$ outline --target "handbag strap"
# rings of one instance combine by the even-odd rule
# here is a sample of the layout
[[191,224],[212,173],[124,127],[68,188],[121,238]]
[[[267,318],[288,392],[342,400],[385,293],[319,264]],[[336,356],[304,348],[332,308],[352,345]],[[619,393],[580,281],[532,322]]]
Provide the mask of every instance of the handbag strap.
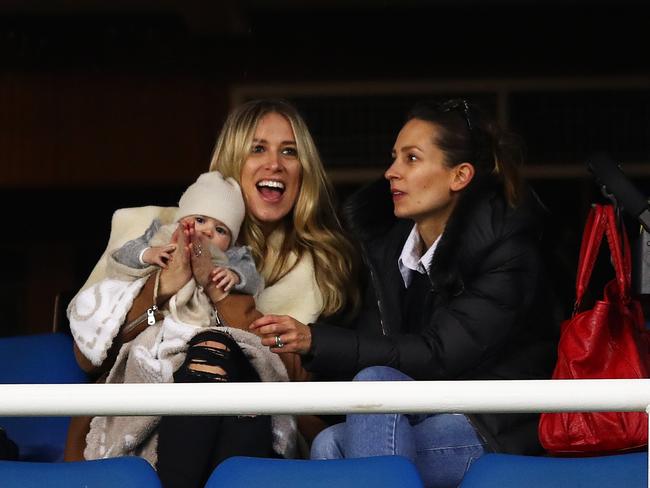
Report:
[[616,274],[616,279],[618,286],[619,297],[626,303],[630,299],[631,281],[631,253],[625,229],[623,225],[618,226],[613,205],[607,205],[605,207],[607,227],[606,228],[606,234],[612,257],[612,261]]
[[619,294],[625,301],[629,296],[631,273],[631,268],[629,244],[624,229],[619,232],[613,206],[596,204],[592,206],[586,222],[581,245],[576,284],[576,298],[574,313],[579,308],[589,283],[604,234],[606,235],[612,261],[615,271]]
[[592,205],[586,220],[580,250],[576,279],[576,298],[574,308],[574,315],[581,303],[587,289],[604,232],[604,224],[603,213],[600,205]]

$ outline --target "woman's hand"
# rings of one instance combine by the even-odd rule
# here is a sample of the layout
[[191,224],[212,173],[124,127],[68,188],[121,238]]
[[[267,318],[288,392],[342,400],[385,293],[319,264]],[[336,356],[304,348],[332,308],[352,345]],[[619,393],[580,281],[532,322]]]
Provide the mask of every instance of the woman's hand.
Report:
[[215,267],[211,260],[210,242],[202,235],[195,232],[193,223],[184,224],[187,229],[189,240],[191,267],[192,274],[198,285],[202,287],[214,305],[229,293],[216,286],[213,280]]
[[187,229],[180,223],[172,236],[171,243],[175,245],[175,248],[171,255],[166,267],[161,271],[158,292],[159,303],[164,303],[181,289],[192,277],[192,270],[190,264],[188,237]]
[[291,353],[306,354],[311,349],[311,331],[310,327],[286,315],[265,315],[252,323],[248,328],[253,332],[262,337],[262,344],[270,347],[272,352],[279,353]]

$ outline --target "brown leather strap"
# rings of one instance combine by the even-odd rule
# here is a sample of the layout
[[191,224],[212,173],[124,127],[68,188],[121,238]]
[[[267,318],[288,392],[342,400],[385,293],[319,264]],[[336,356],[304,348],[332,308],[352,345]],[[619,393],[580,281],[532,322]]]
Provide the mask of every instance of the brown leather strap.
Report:
[[[141,317],[146,315],[147,310],[154,305],[154,293],[156,282],[156,273],[152,273],[147,280],[140,292],[134,300],[131,308],[127,314],[125,324],[129,324]],[[125,333],[120,333],[118,337],[120,344],[131,341],[141,333],[148,325],[145,318],[142,323]],[[160,307],[162,303],[155,303]]]
[[[92,375],[98,375],[108,371],[113,364],[122,345],[123,344],[132,340],[136,337],[148,326],[146,318],[142,322],[125,333],[120,332],[114,340],[112,345],[107,354],[107,358],[101,366],[95,366],[83,355],[76,344],[74,344],[74,352],[76,360],[82,370]],[[127,314],[125,324],[129,324],[141,317],[146,317],[146,311],[154,305],[154,292],[156,280],[156,275],[154,272],[148,279],[138,295],[134,300],[133,304],[130,310]],[[156,318],[159,319],[162,315],[157,313]]]
[[218,301],[214,305],[221,320],[225,322],[228,326],[248,331],[248,326],[255,320],[263,316],[256,308],[254,299],[251,295],[239,294],[230,294]]

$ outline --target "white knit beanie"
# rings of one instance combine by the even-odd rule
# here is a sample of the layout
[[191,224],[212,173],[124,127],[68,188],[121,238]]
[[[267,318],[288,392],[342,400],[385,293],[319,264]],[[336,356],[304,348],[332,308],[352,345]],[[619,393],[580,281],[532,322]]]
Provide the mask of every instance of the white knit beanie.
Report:
[[245,207],[244,202],[239,184],[231,177],[226,179],[219,171],[211,171],[200,175],[195,183],[189,186],[180,198],[177,220],[190,215],[201,215],[219,220],[228,227],[232,235],[231,243],[236,242],[245,213]]

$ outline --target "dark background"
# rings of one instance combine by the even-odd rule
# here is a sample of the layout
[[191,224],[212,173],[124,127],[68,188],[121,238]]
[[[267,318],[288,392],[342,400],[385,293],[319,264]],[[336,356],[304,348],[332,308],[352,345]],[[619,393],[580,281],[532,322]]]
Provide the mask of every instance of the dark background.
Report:
[[9,335],[50,331],[55,297],[71,293],[82,284],[107,242],[111,214],[116,208],[150,204],[173,205],[184,188],[207,168],[215,138],[229,108],[244,99],[270,95],[292,99],[305,115],[341,199],[365,182],[381,174],[405,111],[416,99],[468,95],[525,138],[528,148],[527,178],[550,209],[548,250],[562,300],[570,303],[579,237],[589,203],[599,198],[598,190],[585,169],[585,161],[595,150],[606,150],[622,163],[623,169],[645,195],[650,195],[650,20],[643,1],[576,2],[434,1],[185,1],[101,0],[71,1],[2,0],[0,6],[0,200],[5,218],[0,246],[3,263],[0,274],[1,334]]

